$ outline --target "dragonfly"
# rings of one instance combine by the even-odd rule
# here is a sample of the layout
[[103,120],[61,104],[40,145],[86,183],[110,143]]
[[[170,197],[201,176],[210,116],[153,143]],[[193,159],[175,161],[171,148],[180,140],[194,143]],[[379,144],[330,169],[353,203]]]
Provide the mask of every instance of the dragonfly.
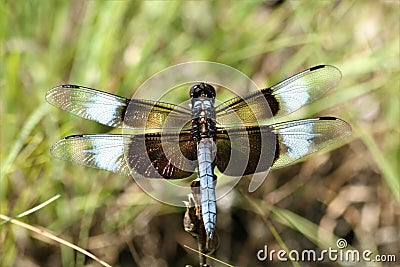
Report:
[[[192,85],[189,91],[189,104],[185,106],[143,99],[130,99],[83,86],[64,84],[50,89],[45,96],[49,103],[61,109],[83,118],[116,128],[142,129],[144,131],[125,134],[81,134],[68,136],[55,143],[51,149],[51,154],[56,158],[83,165],[129,176],[140,175],[145,178],[182,179],[197,173],[200,212],[205,233],[206,251],[211,252],[215,250],[217,245],[216,222],[217,211],[215,190],[217,178],[215,168],[227,176],[246,176],[290,165],[317,151],[338,143],[351,134],[351,126],[339,118],[325,116],[270,124],[270,119],[287,115],[316,100],[338,84],[341,78],[341,72],[336,67],[329,65],[317,65],[294,75],[270,87],[252,92],[245,96],[237,96],[216,105],[216,89],[211,83],[202,82]],[[170,117],[169,127],[164,127]]]

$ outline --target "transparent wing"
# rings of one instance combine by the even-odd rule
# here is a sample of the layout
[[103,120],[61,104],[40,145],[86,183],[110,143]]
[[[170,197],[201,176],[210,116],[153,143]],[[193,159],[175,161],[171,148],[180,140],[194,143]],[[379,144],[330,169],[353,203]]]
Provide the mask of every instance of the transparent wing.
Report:
[[[125,175],[130,175],[132,170],[147,178],[181,179],[190,176],[194,171],[196,166],[195,161],[197,156],[196,151],[196,143],[191,139],[190,132],[183,132],[179,134],[168,134],[154,133],[142,135],[112,135],[108,134],[88,135],[75,135],[69,136],[59,141],[52,147],[51,152],[54,157],[74,163]],[[177,139],[177,143],[173,142]]]
[[[226,130],[221,128],[217,129],[216,141],[217,149],[217,166],[220,171],[227,175],[234,176],[238,176],[251,174],[268,170],[272,165],[272,168],[280,168],[295,163],[304,157],[331,145],[342,141],[351,134],[351,126],[344,121],[333,117],[320,117],[317,118],[293,121],[263,126],[239,127]],[[227,168],[229,162],[233,160],[234,164]]]
[[129,167],[124,156],[125,150],[129,147],[129,143],[132,137],[128,135],[114,135],[100,134],[98,135],[72,135],[60,140],[52,146],[51,153],[55,158],[72,162],[78,164],[100,169],[129,176],[130,172]]
[[220,125],[238,124],[238,116],[243,123],[251,124],[271,118],[273,116],[282,116],[293,112],[319,98],[329,90],[338,84],[341,78],[341,73],[336,67],[328,65],[318,65],[292,76],[277,84],[265,89],[252,93],[244,98],[236,97],[225,102],[216,107],[217,120]]
[[131,100],[123,97],[107,93],[90,88],[76,85],[65,84],[51,89],[46,93],[46,100],[51,104],[57,107],[80,117],[98,122],[104,125],[115,127],[120,127],[124,124],[126,127],[155,128],[162,128],[167,116],[171,116],[174,121],[179,120],[179,123],[190,121],[190,110],[176,105],[147,100],[135,99]]
[[273,168],[280,168],[294,163],[304,157],[336,143],[343,142],[351,133],[351,126],[344,121],[333,117],[320,117],[317,118],[293,121],[276,124],[271,126],[278,139],[279,149],[278,153],[279,157],[274,161]]

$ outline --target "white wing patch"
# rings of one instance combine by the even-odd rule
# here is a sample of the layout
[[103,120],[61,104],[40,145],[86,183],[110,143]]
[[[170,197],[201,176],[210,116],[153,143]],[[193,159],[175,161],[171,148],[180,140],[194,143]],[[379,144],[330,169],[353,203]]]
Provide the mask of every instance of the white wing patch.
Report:
[[277,133],[282,134],[282,143],[286,146],[288,155],[292,160],[296,160],[310,153],[311,147],[313,143],[312,139],[320,135],[313,133],[313,124],[301,124],[303,125],[298,125],[284,129],[279,129]]
[[85,109],[81,109],[82,114],[76,114],[83,117],[88,116],[91,120],[99,122],[106,125],[114,126],[118,126],[118,124],[121,120],[120,116],[120,112],[121,108],[125,107],[127,105],[124,103],[118,102],[110,98],[108,102],[104,97],[94,96],[91,100],[85,103]]
[[129,137],[122,135],[76,135],[67,137],[59,141],[50,149],[53,157],[83,165],[129,176],[130,172],[129,168],[125,159],[126,147],[129,141]]
[[281,123],[270,126],[278,137],[280,143],[279,150],[279,156],[275,161],[272,167],[275,168],[279,168],[293,163],[310,154],[318,151],[332,144],[342,141],[351,134],[351,126],[344,121],[333,117],[318,117],[320,118],[307,119]]
[[320,65],[306,70],[288,78],[285,80],[271,87],[273,94],[281,104],[279,112],[276,114],[280,116],[291,113],[299,109],[303,106],[312,102],[320,98],[324,94],[332,88],[337,85],[341,78],[341,72],[335,67],[327,65]]
[[275,97],[279,99],[285,106],[285,113],[290,113],[295,111],[299,109],[306,104],[309,103],[310,95],[308,91],[310,86],[304,79],[299,79],[292,82],[280,89],[274,92]]
[[[123,168],[125,164],[123,139],[121,137],[118,141],[118,138],[114,140],[113,139],[113,143],[109,145],[105,144],[105,140],[93,140],[93,146],[90,150],[84,151],[93,155],[93,160],[98,168],[106,170],[117,173]],[[98,153],[98,151],[105,150],[107,151],[104,153]],[[90,158],[87,159],[90,160]]]
[[51,104],[59,108],[86,119],[92,120],[108,126],[115,127],[121,126],[123,118],[122,119],[123,112],[126,108],[129,102],[129,100],[125,98],[99,91],[90,88],[74,85],[65,84],[51,89],[46,93],[46,100]]

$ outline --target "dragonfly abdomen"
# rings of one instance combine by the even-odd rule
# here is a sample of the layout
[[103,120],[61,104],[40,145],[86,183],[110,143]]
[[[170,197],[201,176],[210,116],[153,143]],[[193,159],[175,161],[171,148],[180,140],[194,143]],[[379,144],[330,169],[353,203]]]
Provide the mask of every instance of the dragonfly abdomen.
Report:
[[198,146],[197,152],[198,156],[198,169],[200,181],[200,196],[201,208],[203,221],[207,237],[207,246],[212,245],[214,242],[215,237],[216,211],[215,183],[214,172],[214,166],[213,162],[215,157],[216,151],[216,147],[214,142],[212,138],[204,138],[199,141]]

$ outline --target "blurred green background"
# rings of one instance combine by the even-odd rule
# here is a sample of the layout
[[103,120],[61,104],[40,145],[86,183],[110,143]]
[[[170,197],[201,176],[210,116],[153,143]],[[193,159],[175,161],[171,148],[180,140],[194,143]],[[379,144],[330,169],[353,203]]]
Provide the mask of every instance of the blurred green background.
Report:
[[[349,143],[328,153],[313,156],[308,161],[272,172],[259,190],[251,194],[246,191],[246,179],[227,197],[218,202],[218,228],[221,244],[214,257],[236,266],[291,266],[297,263],[259,262],[255,254],[266,245],[271,249],[322,249],[327,236],[341,237],[358,250],[370,249],[375,254],[394,254],[400,262],[399,111],[400,80],[399,27],[400,10],[399,1],[154,1],[39,1],[1,1],[1,63],[0,67],[1,105],[1,153],[0,214],[12,217],[32,208],[58,194],[60,198],[41,209],[19,219],[27,224],[42,228],[89,251],[113,266],[171,266],[198,265],[198,256],[183,245],[196,248],[196,241],[181,227],[184,209],[164,205],[152,199],[141,191],[132,179],[52,159],[48,148],[61,137],[76,133],[101,133],[110,130],[93,122],[83,120],[50,106],[44,99],[47,90],[62,83],[73,83],[95,88],[128,97],[150,76],[165,68],[182,62],[205,60],[227,64],[245,73],[261,86],[271,85],[291,75],[317,64],[330,64],[338,67],[343,73],[342,83],[325,97],[291,117],[298,118],[332,114],[349,122],[353,128],[353,135]],[[96,262],[70,248],[11,223],[2,223],[0,227],[0,266],[100,266]],[[372,266],[395,266],[387,263],[377,263]],[[213,266],[225,266],[215,261],[208,261]],[[296,266],[319,266],[302,262]],[[339,266],[333,262],[324,266]]]

